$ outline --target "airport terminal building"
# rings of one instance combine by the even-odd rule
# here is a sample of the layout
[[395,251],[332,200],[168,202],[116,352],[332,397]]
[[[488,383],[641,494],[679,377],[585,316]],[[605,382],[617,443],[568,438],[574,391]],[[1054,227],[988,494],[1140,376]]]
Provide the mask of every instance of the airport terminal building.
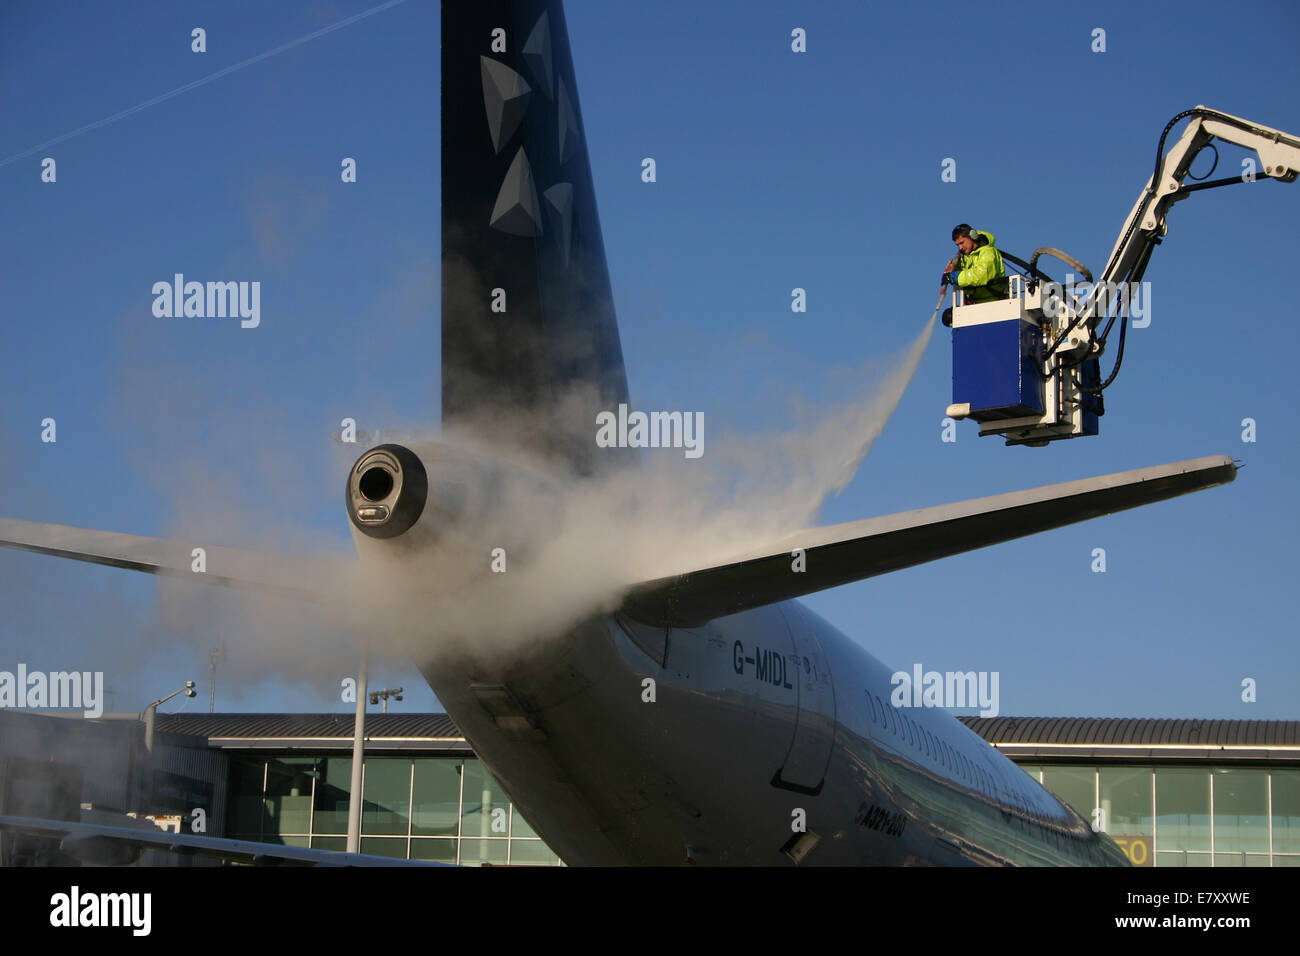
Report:
[[[174,821],[208,835],[323,849],[344,849],[350,797],[352,714],[232,714],[159,716],[152,751],[146,749],[142,723],[129,719],[88,720],[0,710],[0,813],[74,820],[95,813],[133,812]],[[1114,839],[1138,866],[1300,866],[1300,721],[965,717],[964,722]],[[446,715],[368,714],[364,769],[361,853],[465,865],[557,865],[561,862],[518,812]]]
[[1187,719],[965,717],[961,720],[1029,773],[1055,795],[1111,835],[1136,866],[1300,866],[1300,721],[1195,720]]

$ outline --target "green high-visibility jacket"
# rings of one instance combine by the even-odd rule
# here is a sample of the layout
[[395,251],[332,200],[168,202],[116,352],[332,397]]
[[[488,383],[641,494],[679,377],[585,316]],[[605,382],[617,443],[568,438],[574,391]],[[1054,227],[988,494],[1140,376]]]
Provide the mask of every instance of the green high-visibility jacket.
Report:
[[972,302],[979,303],[1006,298],[1006,274],[1001,254],[994,245],[995,239],[991,233],[977,229],[975,234],[987,238],[987,243],[978,247],[971,252],[959,256],[957,284],[969,294]]

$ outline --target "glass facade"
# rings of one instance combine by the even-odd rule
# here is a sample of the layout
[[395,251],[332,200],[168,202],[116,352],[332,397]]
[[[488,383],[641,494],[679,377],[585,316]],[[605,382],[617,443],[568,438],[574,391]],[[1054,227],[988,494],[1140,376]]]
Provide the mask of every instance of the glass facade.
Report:
[[[369,756],[363,764],[361,852],[381,856],[467,865],[496,864],[556,865],[561,861],[514,810],[504,791],[479,760],[473,758]],[[227,834],[232,838],[342,851],[346,846],[351,780],[351,758],[331,756],[232,756]]]
[[1283,770],[1270,773],[1270,807],[1272,846],[1272,853],[1291,853],[1300,854],[1300,770]]
[[1207,766],[1187,767],[1052,765],[1039,761],[1021,765],[1024,770],[1096,826],[1108,833],[1137,866],[1300,866],[1300,770]]
[[[1020,767],[1116,841],[1135,866],[1300,866],[1300,770],[1261,767],[1055,764],[1040,757]],[[480,761],[472,757],[372,755],[363,767],[362,853],[456,864],[558,865],[561,861],[517,812],[499,784]],[[341,851],[345,849],[351,778],[351,758],[331,755],[263,755],[231,754],[226,834],[233,838]]]
[[1091,768],[1061,767],[1043,766],[1041,782],[1043,786],[1076,811],[1087,820],[1095,823],[1093,810],[1097,806],[1095,788],[1096,770]]

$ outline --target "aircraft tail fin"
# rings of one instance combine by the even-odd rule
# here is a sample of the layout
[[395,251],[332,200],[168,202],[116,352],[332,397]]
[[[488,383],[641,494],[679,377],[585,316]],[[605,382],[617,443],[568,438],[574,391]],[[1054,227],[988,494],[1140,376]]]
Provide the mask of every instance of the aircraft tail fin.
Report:
[[627,384],[564,14],[559,0],[480,0],[442,4],[442,37],[473,38],[473,42],[444,44],[442,52],[442,403],[444,432],[466,430],[491,441],[509,444],[586,474],[595,471],[595,414],[627,401]]
[[[689,627],[720,617],[1051,529],[1231,482],[1237,466],[1227,456],[1214,456],[1063,483],[799,532],[725,564],[643,583],[631,590],[621,609],[634,619],[649,624]],[[792,552],[803,549],[804,569],[796,572]]]

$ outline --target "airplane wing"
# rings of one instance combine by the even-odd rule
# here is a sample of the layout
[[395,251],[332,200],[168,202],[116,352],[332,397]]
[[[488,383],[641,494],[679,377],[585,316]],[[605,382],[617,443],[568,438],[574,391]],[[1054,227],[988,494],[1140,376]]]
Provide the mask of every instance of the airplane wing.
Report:
[[[1235,478],[1236,464],[1227,456],[1213,456],[1057,484],[799,532],[721,565],[645,582],[631,589],[621,609],[627,615],[646,624],[692,627],[720,617],[1051,529],[1230,482]],[[792,569],[794,549],[803,549],[807,568],[799,573]]]
[[197,855],[253,865],[333,866],[446,866],[446,864],[228,839],[107,825],[0,815],[0,830],[60,840],[60,849],[66,854],[83,862],[99,865],[127,865],[134,862],[144,850],[159,850],[188,855]]
[[[314,557],[278,555],[208,545],[204,543],[141,536],[5,518],[0,518],[0,546],[148,573],[187,578],[204,583],[266,592],[323,602],[336,593],[352,561],[342,557]],[[195,571],[194,548],[203,548],[204,571]]]

